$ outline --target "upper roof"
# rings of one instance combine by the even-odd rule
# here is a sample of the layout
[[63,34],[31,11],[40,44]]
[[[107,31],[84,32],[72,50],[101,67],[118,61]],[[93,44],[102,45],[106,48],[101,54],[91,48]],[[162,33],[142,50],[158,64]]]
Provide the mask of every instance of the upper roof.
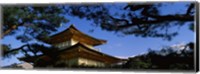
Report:
[[106,40],[98,39],[90,36],[84,33],[83,33],[77,29],[76,29],[74,25],[71,25],[70,27],[63,31],[54,35],[50,36],[51,37],[45,40],[42,40],[45,42],[51,44],[55,44],[59,43],[72,39],[79,41],[77,42],[85,43],[89,45],[95,46],[98,45],[106,43]]

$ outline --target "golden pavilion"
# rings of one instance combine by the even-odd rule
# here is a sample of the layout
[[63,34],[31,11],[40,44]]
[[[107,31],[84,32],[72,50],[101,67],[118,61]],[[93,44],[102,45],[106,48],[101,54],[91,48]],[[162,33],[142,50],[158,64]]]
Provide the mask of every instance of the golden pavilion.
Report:
[[[90,36],[84,33],[83,33],[76,28],[74,27],[76,26],[72,25],[70,27],[61,32],[51,36],[50,37],[48,40],[44,40],[44,42],[49,44],[57,48],[55,50],[57,51],[52,53],[57,54],[53,56],[43,55],[45,54],[36,57],[26,58],[18,58],[21,60],[34,63],[35,60],[39,58],[46,61],[39,63],[36,64],[40,66],[51,67],[58,66],[67,67],[71,67],[75,66],[77,67],[81,66],[104,67],[114,65],[122,62],[126,60],[125,59],[121,59],[107,54],[101,52],[94,48],[94,46],[95,46],[107,43],[106,42],[106,40],[98,39]],[[53,63],[52,61],[53,59]]]

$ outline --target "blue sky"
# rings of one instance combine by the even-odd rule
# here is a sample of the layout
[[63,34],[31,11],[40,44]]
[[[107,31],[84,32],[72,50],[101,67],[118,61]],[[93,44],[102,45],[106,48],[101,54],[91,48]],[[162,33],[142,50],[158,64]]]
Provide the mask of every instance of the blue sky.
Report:
[[[133,35],[129,35],[122,37],[117,36],[114,32],[110,32],[103,30],[102,31],[100,27],[95,27],[90,25],[92,21],[88,21],[84,19],[80,19],[76,17],[65,16],[71,21],[69,23],[65,24],[63,24],[58,30],[60,31],[56,32],[54,33],[56,33],[60,32],[69,27],[69,25],[74,24],[76,28],[85,33],[96,38],[107,40],[107,43],[96,47],[95,48],[100,50],[102,52],[113,56],[122,57],[128,57],[144,53],[150,48],[153,49],[159,49],[163,47],[164,46],[170,46],[176,44],[183,43],[194,42],[194,32],[193,32],[188,29],[188,25],[185,25],[178,29],[177,28],[171,29],[179,32],[179,35],[173,38],[172,41],[164,41],[163,39],[159,38],[148,38],[136,37]],[[161,13],[164,15],[165,14],[177,12],[185,11],[184,7],[182,3],[177,3],[179,4],[173,4],[163,8]],[[11,44],[12,47],[15,48],[19,47],[24,44],[20,43],[22,42],[16,40],[14,36],[6,36],[2,41],[2,43],[7,44]],[[0,65],[8,65],[12,63],[19,63],[19,61],[15,58],[21,56],[21,54],[20,54],[16,56],[15,56],[10,59],[6,59],[0,63],[2,64]],[[90,29],[94,29],[94,32],[89,32]],[[34,42],[38,42],[36,41],[31,41]]]

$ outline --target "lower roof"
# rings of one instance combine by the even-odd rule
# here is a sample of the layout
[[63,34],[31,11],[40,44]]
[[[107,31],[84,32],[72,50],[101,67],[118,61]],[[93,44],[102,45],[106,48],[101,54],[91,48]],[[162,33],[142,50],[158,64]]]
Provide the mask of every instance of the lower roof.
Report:
[[[112,56],[98,51],[94,49],[89,48],[89,47],[82,43],[78,43],[74,45],[65,49],[57,51],[58,52],[54,52],[54,54],[56,53],[58,54],[54,56],[58,56],[63,55],[63,54],[60,53],[71,51],[69,50],[78,50],[78,51],[74,51],[70,53],[78,53],[78,56],[76,57],[82,57],[92,59],[101,61],[106,62],[115,63],[123,61],[126,61],[126,59],[123,59]],[[22,60],[28,62],[33,62],[38,59],[40,58],[41,59],[48,61],[50,61],[51,57],[50,59],[50,56],[46,55],[41,55],[32,57],[25,58],[27,57],[19,58],[17,59]],[[67,54],[64,54],[65,55],[63,56],[67,56]],[[79,50],[80,50],[82,51],[79,52]]]

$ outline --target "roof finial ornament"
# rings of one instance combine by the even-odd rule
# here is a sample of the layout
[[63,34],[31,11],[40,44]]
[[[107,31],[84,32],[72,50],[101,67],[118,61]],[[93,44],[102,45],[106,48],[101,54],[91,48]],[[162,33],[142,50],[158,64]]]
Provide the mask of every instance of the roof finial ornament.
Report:
[[68,27],[71,28],[78,30],[75,26],[76,25],[72,24]]
[[71,24],[70,27],[75,27],[75,25],[73,24]]

